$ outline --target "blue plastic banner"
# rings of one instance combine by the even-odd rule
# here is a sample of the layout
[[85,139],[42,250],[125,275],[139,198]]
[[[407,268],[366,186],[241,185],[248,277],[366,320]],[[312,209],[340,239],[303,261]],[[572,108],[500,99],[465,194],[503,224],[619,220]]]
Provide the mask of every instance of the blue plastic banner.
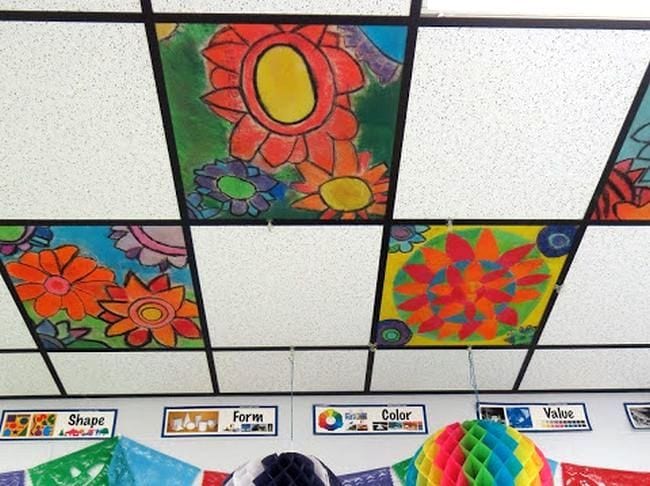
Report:
[[393,477],[390,468],[380,468],[371,470],[339,476],[342,486],[363,486],[367,485],[380,486],[390,486],[399,485],[399,483],[393,481]]
[[193,483],[200,470],[196,467],[150,448],[137,443],[127,438],[121,437],[114,451],[109,470],[109,484],[124,486],[143,486],[148,485],[171,486],[185,486]]
[[15,472],[0,473],[0,486],[22,486],[25,484],[24,479],[24,471],[13,471]]

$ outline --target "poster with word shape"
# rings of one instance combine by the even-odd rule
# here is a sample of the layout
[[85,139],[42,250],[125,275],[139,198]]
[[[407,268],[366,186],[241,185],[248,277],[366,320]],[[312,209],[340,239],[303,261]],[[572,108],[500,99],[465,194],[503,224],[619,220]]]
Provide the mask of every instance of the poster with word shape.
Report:
[[220,407],[202,406],[173,408],[167,406],[164,410],[162,437],[228,436],[277,436],[277,418],[278,410],[276,406],[245,407],[226,406]]
[[576,431],[592,431],[585,403],[502,403],[480,402],[477,408],[477,415],[479,419],[496,421],[525,432],[537,432],[548,431],[553,432]]
[[313,406],[313,433],[319,435],[386,434],[427,434],[426,410],[424,405],[344,405],[325,404]]
[[103,409],[101,410],[5,410],[0,421],[0,440],[51,439],[105,439],[113,436],[116,423],[117,409]]

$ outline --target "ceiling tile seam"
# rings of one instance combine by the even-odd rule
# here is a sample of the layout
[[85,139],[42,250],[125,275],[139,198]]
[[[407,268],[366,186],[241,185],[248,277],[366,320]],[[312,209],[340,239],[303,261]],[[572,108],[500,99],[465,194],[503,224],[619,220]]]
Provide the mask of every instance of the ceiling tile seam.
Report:
[[[516,391],[499,389],[495,390],[485,389],[480,392],[485,395],[536,395],[577,394],[597,395],[606,394],[629,394],[650,393],[650,388],[552,388],[547,389],[540,389],[520,390]],[[302,391],[294,392],[293,396],[308,397],[359,396],[384,396],[388,395],[401,396],[411,396],[416,395],[429,396],[452,395],[474,395],[474,391],[469,389],[459,390],[410,390],[366,391]],[[214,397],[214,394],[207,392],[198,392],[194,393],[162,393],[140,394],[71,394],[66,396],[66,400],[103,399],[157,398],[184,397]],[[263,393],[222,392],[219,396],[235,397],[290,397],[292,392],[267,392]],[[18,395],[1,397],[5,400],[28,400],[32,399],[45,400],[61,400],[62,396],[54,395]]]
[[40,355],[51,376],[52,379],[61,395],[65,397],[67,394],[64,386],[44,346],[39,337],[34,324],[18,295],[17,291],[11,280],[4,263],[0,259],[0,273],[2,281],[7,288],[15,305],[19,312],[27,329],[35,343],[36,350]]
[[650,20],[591,18],[549,18],[539,17],[469,16],[438,16],[434,14],[421,16],[420,27],[447,28],[461,27],[466,28],[524,28],[570,30],[576,29],[603,30],[645,30],[650,29]]
[[602,192],[617,161],[618,156],[636,116],[650,83],[650,61],[639,84],[632,102],[616,139],[613,145],[612,150],[603,170],[601,177],[594,191],[583,218],[585,221],[589,221],[591,215],[595,210],[599,197]]
[[411,0],[404,59],[398,106],[396,117],[392,151],[392,157],[389,178],[389,183],[380,250],[374,304],[369,341],[371,345],[368,354],[364,391],[369,392],[371,388],[375,354],[376,331],[380,316],[390,239],[391,228],[393,224],[395,202],[397,190],[397,185],[402,154],[413,70],[419,22],[422,8],[422,0]]
[[195,255],[188,211],[183,188],[180,166],[173,128],[170,106],[167,94],[161,57],[156,32],[151,0],[141,0],[141,5],[149,50],[151,64],[155,81],[162,123],[164,129],[167,148],[176,194],[180,219],[185,241],[187,253],[187,263],[191,276],[196,301],[199,311],[199,319],[202,335],[207,368],[214,393],[219,394],[219,384],[211,348],[211,343]]

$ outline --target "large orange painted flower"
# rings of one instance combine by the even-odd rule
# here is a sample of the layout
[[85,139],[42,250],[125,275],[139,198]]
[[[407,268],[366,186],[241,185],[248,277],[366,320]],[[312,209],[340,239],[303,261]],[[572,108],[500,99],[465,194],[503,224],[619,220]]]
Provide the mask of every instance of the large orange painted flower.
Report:
[[437,331],[437,339],[443,339],[456,334],[462,340],[476,333],[488,340],[496,338],[501,324],[511,328],[522,323],[514,305],[538,299],[541,294],[537,287],[551,276],[540,271],[545,262],[540,258],[526,258],[536,245],[532,243],[515,247],[501,253],[494,235],[490,229],[483,229],[474,247],[461,234],[449,233],[446,238],[444,251],[427,246],[419,248],[424,263],[407,263],[402,270],[408,277],[406,281],[395,286],[395,292],[407,297],[400,297],[399,309],[408,315],[407,324],[418,326],[418,333]]
[[297,168],[305,181],[293,185],[294,189],[307,195],[292,204],[293,208],[322,212],[321,219],[331,219],[338,217],[344,220],[352,220],[358,217],[362,219],[368,219],[369,215],[384,215],[386,210],[387,193],[389,185],[389,181],[387,177],[387,167],[384,163],[369,167],[371,153],[363,152],[357,155],[356,150],[351,142],[336,142],[335,147],[335,162],[332,175],[314,164],[306,163],[299,164]]
[[222,28],[216,33],[203,53],[209,61],[211,83],[215,89],[204,97],[204,101],[218,115],[235,124],[230,141],[230,151],[233,156],[245,160],[255,160],[276,167],[287,162],[298,163],[308,159],[330,173],[334,163],[334,140],[351,140],[357,133],[358,123],[350,108],[348,94],[358,90],[364,86],[364,75],[357,61],[340,47],[340,36],[323,25],[265,24],[232,24]]
[[44,250],[40,252],[26,252],[15,262],[8,263],[6,267],[8,272],[12,277],[24,281],[14,286],[22,302],[34,301],[34,312],[43,317],[50,317],[64,309],[72,320],[81,320],[87,315],[96,316],[102,311],[97,301],[106,297],[105,287],[114,283],[115,275],[111,270],[97,265],[96,261],[90,258],[78,256],[79,248],[69,245],[50,250]]
[[161,274],[145,284],[134,273],[127,273],[124,287],[111,286],[107,290],[112,301],[101,301],[100,305],[105,311],[98,316],[111,324],[105,331],[108,337],[126,334],[126,340],[128,344],[139,347],[149,343],[152,336],[159,343],[168,347],[175,347],[177,334],[190,339],[197,339],[201,337],[200,331],[192,319],[199,316],[196,303],[185,299],[185,289],[182,285],[171,287],[168,274]]

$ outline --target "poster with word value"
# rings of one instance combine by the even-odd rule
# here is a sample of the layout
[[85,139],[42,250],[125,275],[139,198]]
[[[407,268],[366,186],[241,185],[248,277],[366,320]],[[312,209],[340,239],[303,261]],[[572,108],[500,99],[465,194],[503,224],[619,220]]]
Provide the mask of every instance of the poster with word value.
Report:
[[116,423],[117,410],[112,409],[96,410],[5,410],[0,421],[0,440],[21,440],[74,439],[103,439],[113,437]]
[[315,435],[393,434],[428,434],[425,405],[344,405],[325,404],[313,406],[313,429]]
[[165,407],[163,419],[162,437],[230,436],[277,436],[277,424],[278,408],[274,406],[246,407],[224,406],[220,407],[202,406],[177,408]]
[[554,432],[577,431],[592,431],[585,403],[503,403],[481,402],[477,408],[477,415],[479,419],[496,421],[507,425],[521,431],[530,432]]

